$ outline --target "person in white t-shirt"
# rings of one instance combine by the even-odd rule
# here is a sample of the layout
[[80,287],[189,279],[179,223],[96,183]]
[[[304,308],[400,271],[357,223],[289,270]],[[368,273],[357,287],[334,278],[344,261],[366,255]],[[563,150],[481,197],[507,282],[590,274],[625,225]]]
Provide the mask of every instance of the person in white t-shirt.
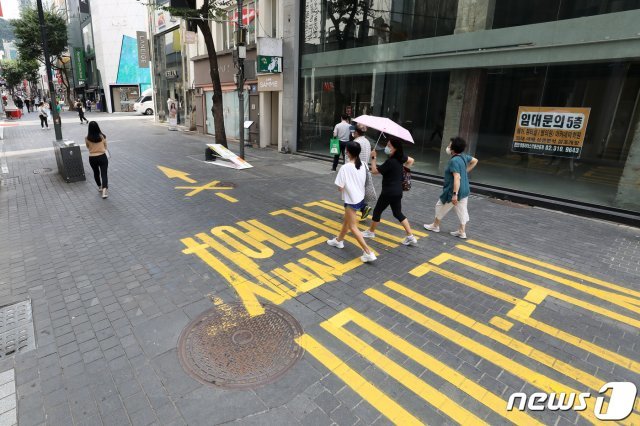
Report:
[[326,241],[329,245],[340,249],[344,248],[344,239],[348,231],[351,231],[363,251],[361,258],[362,262],[370,262],[376,260],[376,256],[366,243],[358,227],[358,221],[356,213],[364,207],[366,173],[367,169],[363,164],[359,157],[361,149],[360,145],[350,141],[346,146],[346,152],[348,160],[338,173],[335,182],[342,194],[345,210],[342,227],[341,231],[337,237]]

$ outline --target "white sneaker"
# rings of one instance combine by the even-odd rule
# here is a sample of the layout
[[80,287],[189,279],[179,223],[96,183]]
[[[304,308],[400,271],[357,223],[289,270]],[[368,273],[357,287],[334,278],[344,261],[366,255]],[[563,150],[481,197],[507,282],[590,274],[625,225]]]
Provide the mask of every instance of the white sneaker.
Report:
[[377,258],[373,252],[368,253],[364,252],[363,251],[363,255],[361,257],[362,262],[366,263],[369,262],[375,261]]
[[458,231],[453,231],[449,233],[451,234],[449,235],[463,239],[467,239],[466,233]]
[[335,238],[329,240],[327,240],[327,244],[331,246],[336,247],[342,249],[344,248],[344,241],[339,241]]
[[362,236],[365,238],[371,238],[371,239],[375,238],[375,233],[369,230],[366,230],[362,232]]
[[417,239],[412,235],[408,236],[402,241],[402,244],[406,246],[413,245],[413,246],[417,245]]
[[424,228],[427,230],[437,233],[441,232],[439,226],[435,226],[432,222],[432,224],[424,224]]
[[108,189],[106,188],[102,188],[102,198],[104,199],[108,198]]

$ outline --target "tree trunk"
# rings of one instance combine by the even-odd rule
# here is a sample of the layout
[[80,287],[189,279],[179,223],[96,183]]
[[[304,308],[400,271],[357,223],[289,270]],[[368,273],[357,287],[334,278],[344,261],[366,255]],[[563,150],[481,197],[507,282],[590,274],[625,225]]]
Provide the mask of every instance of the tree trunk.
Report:
[[68,71],[67,67],[63,64],[62,70],[63,74],[63,85],[65,86],[67,98],[66,96],[66,103],[70,105],[68,106],[71,107],[71,97],[69,80]]
[[[212,112],[214,120],[215,136],[215,142],[227,147],[227,140],[224,122],[222,92],[221,89],[220,77],[216,52],[211,30],[208,21],[197,20],[196,23],[202,32],[208,54],[210,69],[210,74],[213,85],[213,101]],[[206,7],[208,2],[204,2]],[[208,16],[206,13],[204,16]]]

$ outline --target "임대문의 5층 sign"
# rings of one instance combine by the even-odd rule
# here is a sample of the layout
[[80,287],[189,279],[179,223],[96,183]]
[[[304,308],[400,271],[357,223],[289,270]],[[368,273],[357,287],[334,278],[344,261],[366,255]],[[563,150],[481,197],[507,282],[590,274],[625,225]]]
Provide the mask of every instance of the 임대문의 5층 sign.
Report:
[[576,158],[580,156],[586,132],[590,108],[556,107],[534,107],[520,106],[518,113],[512,148],[513,152]]

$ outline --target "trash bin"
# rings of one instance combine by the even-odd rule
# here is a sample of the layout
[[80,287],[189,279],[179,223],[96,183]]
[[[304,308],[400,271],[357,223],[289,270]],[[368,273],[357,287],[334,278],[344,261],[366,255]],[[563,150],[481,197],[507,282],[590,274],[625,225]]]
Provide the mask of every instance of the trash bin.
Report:
[[72,141],[54,141],[53,143],[58,170],[60,174],[67,183],[82,181],[86,180],[80,147],[75,145]]

